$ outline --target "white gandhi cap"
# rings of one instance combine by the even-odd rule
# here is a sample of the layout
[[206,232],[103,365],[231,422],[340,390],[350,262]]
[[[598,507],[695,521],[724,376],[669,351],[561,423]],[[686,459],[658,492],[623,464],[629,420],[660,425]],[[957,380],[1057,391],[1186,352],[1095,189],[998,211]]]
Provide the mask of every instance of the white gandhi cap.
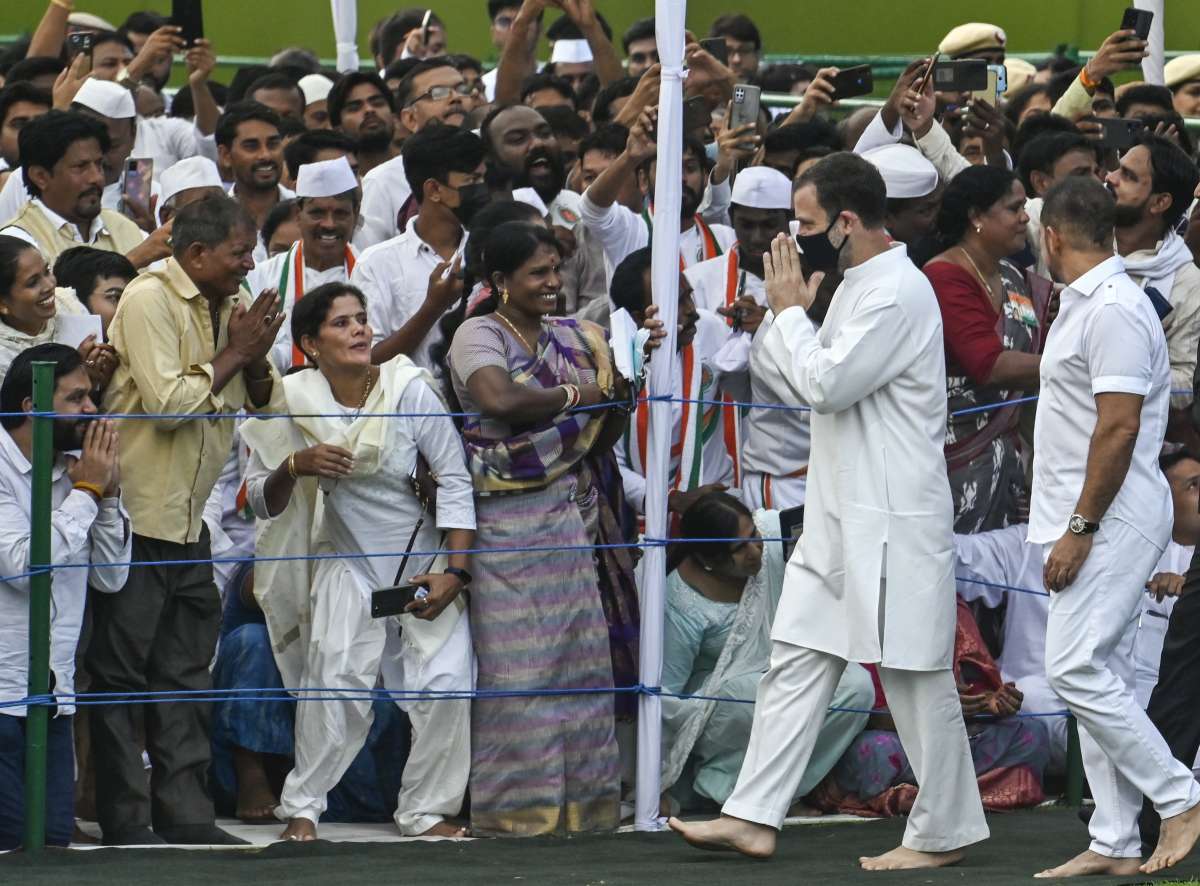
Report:
[[593,61],[593,55],[587,41],[583,39],[561,39],[554,42],[550,63],[585,63]]
[[751,166],[739,172],[734,182],[730,201],[735,205],[768,210],[792,210],[791,194],[792,190],[791,183],[787,177],[776,169],[764,166]]
[[182,191],[196,188],[211,187],[224,189],[216,164],[204,157],[196,156],[179,161],[162,172],[159,181],[161,192],[159,205],[164,205]]
[[73,102],[84,106],[105,117],[113,119],[126,119],[135,117],[136,112],[132,93],[124,87],[113,82],[89,77],[74,96]]
[[928,195],[937,188],[939,177],[935,167],[920,151],[907,145],[897,143],[874,148],[863,153],[862,157],[876,166],[886,185],[886,196],[890,199],[918,198]]
[[320,74],[309,74],[299,79],[298,84],[304,96],[306,107],[320,101],[326,100],[334,84],[328,77]]
[[355,190],[358,186],[358,181],[346,157],[342,156],[334,159],[306,164],[299,167],[296,182],[296,196],[303,198],[316,198],[336,196]]

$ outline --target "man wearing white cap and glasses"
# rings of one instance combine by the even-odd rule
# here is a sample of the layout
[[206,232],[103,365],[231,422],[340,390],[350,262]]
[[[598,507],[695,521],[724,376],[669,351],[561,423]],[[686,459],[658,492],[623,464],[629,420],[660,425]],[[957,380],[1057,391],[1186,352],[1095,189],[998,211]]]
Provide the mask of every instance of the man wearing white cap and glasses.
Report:
[[[695,306],[722,316],[733,332],[714,358],[714,367],[723,373],[725,398],[759,402],[752,394],[753,384],[748,375],[751,346],[765,314],[766,297],[763,279],[763,256],[776,236],[787,233],[791,216],[791,183],[787,177],[771,167],[753,166],[740,172],[734,181],[729,215],[738,243],[724,253],[691,266],[684,273],[692,287]],[[733,485],[742,486],[742,460],[747,454],[742,444],[743,425],[737,407],[722,407],[722,436],[734,466]],[[769,467],[756,458],[752,460],[756,474],[771,473],[780,457],[796,454],[789,444],[787,453],[777,452]],[[760,428],[756,438],[755,454],[764,455],[763,450],[780,449],[778,440],[764,439]],[[796,464],[781,472],[789,476],[805,467],[805,451]],[[806,427],[800,439],[807,440]],[[773,398],[762,402],[778,402]]]
[[[348,160],[344,157],[301,165],[298,170],[296,192],[300,207],[298,218],[302,238],[287,250],[256,266],[247,277],[247,283],[254,292],[274,287],[278,290],[284,314],[289,316],[296,301],[306,293],[325,283],[348,282],[357,260],[357,254],[351,244],[359,212],[358,182]],[[270,356],[280,374],[306,363],[304,355],[292,342],[289,322],[285,322],[280,330]]]

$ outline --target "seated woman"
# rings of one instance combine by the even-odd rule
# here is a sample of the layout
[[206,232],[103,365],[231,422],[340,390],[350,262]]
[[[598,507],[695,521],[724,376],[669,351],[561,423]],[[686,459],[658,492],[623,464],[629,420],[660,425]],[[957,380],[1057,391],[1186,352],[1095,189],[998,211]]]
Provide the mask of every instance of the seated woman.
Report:
[[[782,590],[785,561],[781,542],[763,543],[762,538],[780,538],[779,511],[757,510],[753,515],[735,498],[725,492],[707,492],[683,513],[680,530],[684,539],[727,538],[746,539],[735,543],[693,541],[684,545],[685,557],[668,577],[662,684],[664,692],[743,700],[754,699],[758,682],[769,666],[771,622]],[[724,803],[734,788],[748,744],[755,705],[729,701],[679,699],[662,696],[665,747],[663,785],[681,807]],[[831,702],[833,710],[826,719],[795,798],[797,802],[820,782],[866,725],[875,694],[869,672],[857,663],[848,663]],[[800,805],[791,814],[807,814],[811,811]]]
[[[213,670],[214,690],[264,688],[262,695],[245,702],[246,694],[213,703],[211,790],[218,815],[235,816],[246,823],[276,823],[274,812],[285,777],[293,765],[296,704],[284,698],[282,680],[274,659],[263,613],[254,597],[254,574],[251,562],[238,566],[225,592],[218,651]],[[402,769],[408,754],[409,723],[391,699],[377,699],[372,703],[374,718],[364,746],[328,797],[329,808],[321,818],[334,822],[390,822],[396,809]]]
[[[1042,720],[1015,717],[1024,699],[1013,683],[1005,683],[981,636],[967,604],[958,597],[954,660],[954,670],[967,727],[980,795],[986,810],[1001,811],[1037,805],[1043,800],[1042,777],[1051,755],[1048,734]],[[916,795],[916,780],[889,714],[873,714],[868,729],[861,734],[810,798],[822,810],[869,816],[891,816],[909,813]],[[876,709],[886,708],[886,699],[879,688]]]

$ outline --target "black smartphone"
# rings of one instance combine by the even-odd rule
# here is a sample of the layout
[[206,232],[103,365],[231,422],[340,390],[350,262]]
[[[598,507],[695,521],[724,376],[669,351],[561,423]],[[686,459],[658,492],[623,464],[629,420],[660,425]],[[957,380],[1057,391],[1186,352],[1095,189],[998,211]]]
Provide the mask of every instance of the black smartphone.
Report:
[[705,99],[700,96],[694,96],[685,100],[683,104],[683,128],[685,133],[692,133],[698,130],[703,129],[711,125],[712,119],[711,113]]
[[181,28],[181,34],[186,46],[193,46],[197,40],[204,38],[202,7],[202,0],[172,0],[171,23]]
[[1146,127],[1144,121],[1134,118],[1097,118],[1101,131],[1100,146],[1105,149],[1127,150],[1133,146]]
[[91,55],[95,36],[94,32],[88,31],[80,31],[67,34],[67,42],[69,53],[72,58],[79,54],[84,53]]
[[874,91],[873,75],[870,65],[865,64],[842,69],[832,78],[832,84],[834,88],[833,100],[837,101],[842,99],[868,95]]
[[1153,12],[1149,10],[1144,10],[1131,7],[1125,10],[1122,19],[1120,30],[1133,30],[1139,40],[1146,41],[1149,35],[1153,18]]
[[718,60],[722,65],[728,65],[728,52],[724,37],[716,37],[714,38],[707,38],[700,41],[700,47]]
[[933,74],[933,87],[935,91],[946,93],[960,93],[986,89],[988,85],[988,62],[983,59],[962,59],[935,63]]
[[416,585],[406,584],[394,586],[373,591],[371,597],[371,618],[379,618],[403,614],[407,606],[416,600],[416,593],[422,588]]
[[804,515],[804,505],[779,511],[781,534],[783,539],[784,555],[785,559],[790,558],[791,554],[803,531]]

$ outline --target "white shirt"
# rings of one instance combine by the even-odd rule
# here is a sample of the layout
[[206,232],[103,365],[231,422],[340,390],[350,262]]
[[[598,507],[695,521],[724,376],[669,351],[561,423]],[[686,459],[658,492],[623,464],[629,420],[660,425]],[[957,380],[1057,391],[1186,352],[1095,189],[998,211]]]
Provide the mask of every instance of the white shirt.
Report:
[[364,176],[362,182],[363,198],[361,211],[363,215],[373,218],[383,225],[388,237],[395,237],[399,232],[397,221],[400,211],[412,192],[405,174],[403,157],[399,155],[373,168]]
[[364,215],[360,213],[355,231],[351,241],[354,248],[360,252],[385,241],[395,235],[393,229],[396,225],[388,225],[384,220]]
[[911,262],[902,243],[846,271],[818,333],[803,308],[791,307],[777,315],[763,342],[769,358],[813,411],[804,533],[788,564],[783,597],[775,619],[772,638],[847,659],[909,670],[947,670],[951,665],[956,622],[952,504],[943,451],[946,415],[944,338],[939,308],[930,282]]
[[[602,243],[606,262],[606,279],[610,284],[613,270],[631,253],[650,244],[650,231],[642,216],[615,202],[604,209],[593,202],[585,191],[580,202],[581,223]],[[680,234],[680,251],[685,269],[705,260],[703,236],[698,225],[694,224]],[[730,227],[713,223],[709,227],[722,252],[726,252],[736,243],[736,236]]]
[[[773,312],[768,311],[751,341],[749,348],[749,402],[765,405],[751,408],[743,415],[742,424],[741,462],[744,473],[761,473],[780,478],[791,475],[808,466],[811,445],[810,411],[768,408],[767,404],[807,405],[802,396],[791,384],[787,375],[782,373],[768,355],[765,344],[767,335],[775,319]],[[730,338],[749,339],[747,335],[743,333]]]
[[[404,233],[364,251],[360,257],[351,277],[351,283],[361,289],[367,297],[368,316],[373,332],[373,344],[377,344],[404,326],[425,302],[431,273],[442,260],[436,251],[421,239],[414,224],[410,224]],[[409,355],[416,363],[440,376],[442,369],[434,365],[430,352],[435,343],[441,341],[441,333],[435,322],[415,353]]]
[[4,224],[16,218],[30,197],[24,181],[23,168],[17,165],[11,172],[0,189],[0,224]]
[[214,135],[204,136],[191,121],[164,116],[150,118],[138,117],[134,145],[130,156],[136,158],[150,158],[153,162],[152,176],[156,182],[163,171],[181,160],[200,155],[217,163],[217,154]]
[[[256,265],[267,261],[269,257],[267,245],[264,241],[262,237],[261,231],[258,231],[257,243],[252,255]],[[280,202],[292,199],[296,196],[295,192],[280,184],[277,187]],[[236,199],[236,182],[229,185],[227,193],[231,197]]]
[[[90,493],[72,488],[66,457],[59,453],[52,470],[51,557],[52,564],[125,563],[131,559],[131,534],[128,515],[117,497],[97,503]],[[88,584],[103,592],[119,592],[128,577],[127,565],[103,567],[62,569],[53,571],[50,662],[55,693],[73,695],[75,662]],[[30,524],[32,467],[7,431],[0,432],[0,573],[8,577],[26,573],[30,567]],[[25,698],[28,687],[29,578],[0,582],[0,700]],[[25,707],[4,707],[0,714],[25,716]],[[58,714],[73,714],[75,705],[65,702],[59,705]]]
[[[107,232],[103,217],[98,215],[91,223],[89,239],[85,240],[79,232],[78,227],[48,207],[38,198],[32,198],[31,202],[44,214],[56,230],[62,231],[65,227],[67,235],[80,245],[94,246],[99,237]],[[33,236],[20,227],[11,225],[0,230],[0,235],[17,237],[37,247],[38,243]]]
[[1034,439],[1034,462],[1029,541],[1043,544],[1057,541],[1065,532],[1083,487],[1089,448],[1097,417],[1095,394],[1114,392],[1144,396],[1138,435],[1127,474],[1104,518],[1122,520],[1152,542],[1167,535],[1173,520],[1170,489],[1157,463],[1166,428],[1170,393],[1170,370],[1163,328],[1148,298],[1126,273],[1121,258],[1114,256],[1099,264],[1062,290],[1059,313],[1049,332],[1042,357]]
[[[1160,603],[1149,592],[1142,595],[1138,624],[1134,642],[1135,678],[1135,694],[1141,707],[1146,708],[1154,688],[1157,684],[1163,646],[1171,613],[1177,601],[1176,597],[1165,597]],[[1162,556],[1154,570],[1154,574],[1167,573],[1182,575],[1187,573],[1194,551],[1194,547],[1181,545],[1171,540],[1167,545]]]

